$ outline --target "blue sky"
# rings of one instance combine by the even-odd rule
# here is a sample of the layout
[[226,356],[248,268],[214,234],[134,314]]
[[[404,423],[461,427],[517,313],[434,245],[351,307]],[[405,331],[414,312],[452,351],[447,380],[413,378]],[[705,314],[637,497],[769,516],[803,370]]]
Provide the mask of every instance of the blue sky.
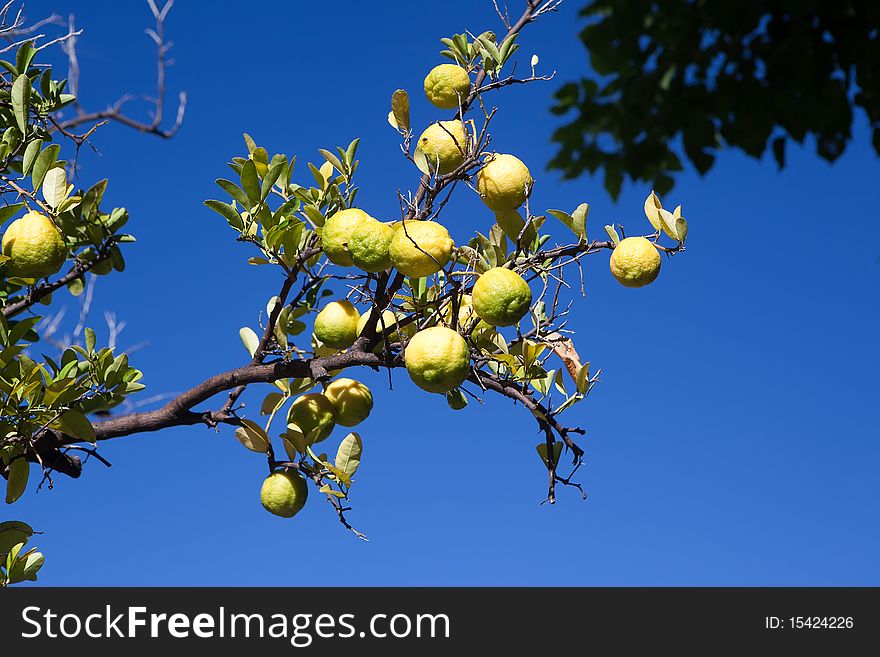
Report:
[[[608,274],[607,253],[587,259],[587,301],[575,300],[572,318],[580,354],[605,371],[601,385],[566,421],[588,427],[583,482],[591,498],[561,489],[556,507],[543,506],[547,475],[534,450],[538,437],[529,414],[499,398],[454,414],[441,397],[419,392],[400,371],[390,392],[382,374],[362,373],[376,396],[376,410],[359,429],[366,445],[349,519],[372,538],[365,544],[344,531],[318,494],[294,521],[264,513],[257,498],[266,463],[233,440],[232,432],[193,427],[114,440],[101,447],[112,468],[91,462],[80,481],[57,477],[55,490],[29,494],[6,513],[45,532],[35,543],[48,555],[41,582],[64,585],[880,585],[877,470],[876,377],[880,236],[873,193],[880,170],[860,115],[851,150],[832,167],[812,155],[812,144],[790,152],[785,172],[728,151],[705,179],[687,172],[664,204],[683,203],[690,226],[687,253],[664,263],[658,282],[639,291],[622,288]],[[130,249],[126,273],[99,280],[92,323],[101,329],[104,308],[128,322],[122,345],[150,341],[131,361],[144,370],[150,394],[178,391],[246,360],[237,329],[252,325],[281,280],[276,273],[244,264],[250,254],[202,200],[219,197],[213,179],[229,174],[224,162],[242,153],[245,130],[272,152],[297,153],[300,181],[318,150],[362,137],[359,204],[380,219],[397,217],[396,190],[414,186],[418,173],[399,155],[396,135],[386,122],[390,93],[400,86],[412,92],[414,126],[439,118],[419,92],[425,72],[440,60],[438,39],[459,30],[500,29],[490,2],[402,3],[276,3],[271,11],[242,12],[237,2],[199,3],[181,1],[168,18],[176,65],[168,71],[170,92],[185,88],[191,97],[183,130],[169,143],[110,125],[96,137],[102,156],[83,156],[82,184],[110,175],[108,202],[128,206],[138,243]],[[523,59],[537,51],[543,70],[558,70],[558,82],[511,89],[497,97],[494,146],[523,158],[537,178],[532,207],[572,209],[585,200],[591,204],[588,233],[599,238],[604,224],[620,220],[632,233],[648,229],[641,207],[649,188],[629,184],[613,203],[597,178],[563,182],[544,167],[554,151],[548,138],[559,121],[548,112],[553,89],[583,72],[588,62],[576,35],[576,2],[527,29],[521,39]],[[84,104],[101,107],[125,92],[151,91],[154,58],[146,35],[149,13],[140,3],[59,3],[29,2],[31,14],[75,12],[85,31],[79,50]],[[445,222],[459,244],[492,219],[472,193],[449,205]],[[255,416],[261,390],[244,397]],[[57,296],[73,312],[77,302]]]

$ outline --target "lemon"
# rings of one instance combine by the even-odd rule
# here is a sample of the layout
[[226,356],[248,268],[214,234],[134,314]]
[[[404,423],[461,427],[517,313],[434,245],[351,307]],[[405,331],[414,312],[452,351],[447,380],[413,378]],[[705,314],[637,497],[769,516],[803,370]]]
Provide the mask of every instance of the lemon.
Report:
[[532,299],[531,291],[525,280],[517,273],[505,268],[496,267],[488,270],[479,277],[473,288],[473,305],[478,316],[492,326],[513,326],[528,312]]
[[451,256],[454,244],[446,228],[436,222],[426,221],[405,221],[396,231],[390,245],[389,252],[393,265],[402,273],[407,276],[420,278],[434,274],[447,264]]
[[471,82],[467,70],[455,64],[442,64],[433,68],[426,77],[424,81],[424,87],[425,95],[432,104],[441,109],[454,109],[459,107],[469,95]]
[[55,273],[61,269],[67,257],[67,251],[64,239],[61,233],[47,216],[32,210],[9,225],[2,238],[2,254],[11,258],[5,262],[10,275],[29,278],[43,278]]
[[342,426],[352,427],[357,425],[368,417],[373,407],[373,398],[371,392],[367,386],[360,382],[349,378],[339,378],[330,383],[323,393],[334,405],[336,409],[336,422]]
[[374,220],[361,222],[351,233],[348,243],[349,254],[355,266],[369,273],[374,273],[388,269],[391,265],[389,250],[390,243],[395,233],[393,226]]
[[467,150],[467,136],[463,124],[459,120],[441,121],[430,125],[420,136],[416,147],[425,157],[430,171],[442,174],[448,173],[459,167],[464,161]]
[[347,300],[329,302],[318,314],[314,323],[314,334],[323,345],[336,349],[343,349],[352,345],[358,336],[357,328],[360,315],[356,308]]
[[488,156],[483,166],[477,174],[477,190],[485,204],[494,211],[515,210],[523,204],[530,193],[533,183],[532,176],[524,163],[513,155],[505,154],[493,154]]
[[264,508],[271,513],[278,516],[288,518],[293,517],[304,507],[308,494],[308,488],[306,480],[295,471],[286,470],[272,473],[263,482],[260,493],[260,500]]
[[374,219],[361,209],[351,208],[337,212],[327,219],[323,228],[321,237],[323,249],[329,260],[335,264],[342,266],[350,266],[354,265],[348,250],[348,241],[353,230],[366,221]]
[[[386,309],[382,311],[381,318],[376,322],[375,330],[377,334],[384,333],[392,344],[400,341],[400,337],[397,330],[398,323],[398,319],[393,311]],[[369,319],[376,310],[372,309],[369,312],[362,314],[357,329],[359,337],[364,329]],[[415,323],[410,323],[400,328],[405,337],[410,337],[415,331]],[[380,341],[375,350],[379,351],[384,341]]]
[[408,343],[404,353],[405,366],[413,382],[419,387],[429,392],[445,393],[458,387],[467,377],[469,371],[470,351],[466,342],[457,332],[443,326],[435,326],[417,332]]
[[306,439],[308,444],[320,442],[329,436],[335,425],[335,408],[333,404],[327,397],[320,393],[310,393],[301,396],[294,401],[288,413],[287,424],[295,424]]
[[661,265],[661,257],[655,246],[647,239],[643,237],[630,237],[624,239],[614,248],[610,260],[610,269],[612,274],[623,286],[636,288],[646,286],[655,280],[659,273]]

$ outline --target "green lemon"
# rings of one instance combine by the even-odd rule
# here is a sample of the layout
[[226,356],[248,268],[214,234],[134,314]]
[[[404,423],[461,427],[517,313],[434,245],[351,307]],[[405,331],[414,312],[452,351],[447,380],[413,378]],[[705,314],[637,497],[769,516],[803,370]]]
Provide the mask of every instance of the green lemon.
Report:
[[517,273],[505,268],[496,267],[488,270],[479,277],[473,288],[473,306],[478,316],[487,323],[493,326],[513,326],[528,312],[532,299],[531,291],[525,280]]
[[456,109],[463,103],[470,93],[471,82],[467,70],[455,64],[442,64],[435,67],[429,72],[424,81],[424,87],[425,95],[432,104],[441,109]]
[[67,258],[67,251],[63,235],[47,216],[32,210],[10,224],[2,237],[2,254],[10,258],[5,263],[10,275],[14,276],[37,279],[49,276],[60,270]]
[[390,243],[395,233],[393,226],[375,220],[362,222],[354,229],[349,237],[348,248],[351,259],[355,266],[369,273],[374,273],[388,269],[391,265],[389,250]]
[[[320,393],[310,393],[298,397],[291,406],[287,418],[288,424],[293,424],[297,426],[309,444],[320,442],[329,436],[335,425],[335,408],[333,404],[327,397]],[[316,432],[313,437],[312,432]]]
[[417,278],[429,276],[437,272],[447,264],[451,256],[454,244],[446,228],[434,221],[405,221],[396,230],[390,245],[389,252],[393,265],[404,275]]
[[429,392],[445,393],[461,385],[467,377],[469,371],[470,351],[466,342],[457,332],[443,326],[434,326],[418,332],[412,337],[406,347],[404,357],[406,368],[413,382],[419,387]]
[[327,219],[321,233],[322,247],[329,260],[335,264],[342,266],[354,266],[348,250],[348,242],[353,231],[362,223],[374,219],[361,209],[351,208],[337,212]]
[[263,482],[260,493],[260,500],[264,508],[271,513],[281,517],[290,518],[297,514],[305,505],[308,494],[308,488],[306,480],[294,470],[272,472]]
[[528,169],[524,163],[513,155],[505,154],[493,154],[488,156],[483,166],[477,174],[477,190],[485,204],[491,209],[495,211],[515,210],[523,204],[530,193],[533,185],[533,179]]
[[646,286],[655,280],[659,274],[661,266],[661,257],[656,247],[647,239],[643,237],[630,237],[624,239],[614,248],[610,260],[610,269],[613,276],[624,286],[636,288]]
[[468,146],[466,133],[463,124],[458,120],[442,121],[430,125],[420,136],[416,147],[425,157],[429,170],[441,174],[449,173],[459,167],[464,161]]
[[352,345],[357,337],[357,327],[360,315],[356,308],[347,300],[329,302],[318,314],[314,323],[314,334],[323,345],[336,349],[344,349]]
[[373,398],[371,392],[367,386],[360,382],[349,378],[339,378],[330,383],[324,391],[324,395],[333,403],[336,409],[336,420],[339,425],[347,427],[354,427],[368,417],[373,407]]

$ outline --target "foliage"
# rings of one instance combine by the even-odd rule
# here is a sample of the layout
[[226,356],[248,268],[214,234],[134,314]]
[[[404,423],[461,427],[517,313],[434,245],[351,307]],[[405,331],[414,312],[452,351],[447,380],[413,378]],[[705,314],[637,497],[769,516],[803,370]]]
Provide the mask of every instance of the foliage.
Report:
[[686,158],[701,175],[710,170],[720,149],[734,147],[757,159],[769,149],[781,169],[785,164],[786,144],[814,137],[818,155],[831,162],[843,154],[852,136],[853,113],[861,107],[873,130],[873,148],[880,154],[880,36],[880,5],[872,0],[815,0],[807,2],[756,0],[737,2],[633,0],[624,4],[610,0],[590,0],[580,13],[590,21],[579,35],[589,54],[593,75],[563,85],[557,92],[553,112],[569,120],[553,134],[559,149],[551,165],[569,178],[601,170],[607,190],[616,197],[625,178],[650,182],[661,194],[672,189],[674,173],[682,170]]

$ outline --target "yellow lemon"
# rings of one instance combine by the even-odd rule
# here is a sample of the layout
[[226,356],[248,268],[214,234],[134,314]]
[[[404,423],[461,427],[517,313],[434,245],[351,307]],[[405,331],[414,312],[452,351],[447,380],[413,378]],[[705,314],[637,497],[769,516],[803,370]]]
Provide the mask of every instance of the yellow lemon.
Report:
[[478,316],[492,326],[513,326],[528,312],[532,299],[531,291],[525,280],[517,273],[505,268],[496,267],[488,270],[479,277],[473,288],[473,305]]
[[67,257],[67,251],[64,239],[61,233],[47,216],[32,210],[9,225],[2,238],[2,254],[11,258],[5,262],[10,276],[33,278],[43,278],[55,273],[61,269]]
[[396,231],[390,245],[389,252],[393,265],[402,273],[407,276],[420,278],[434,274],[447,264],[451,256],[454,244],[446,228],[434,221],[405,221]]
[[466,133],[462,122],[458,120],[442,121],[430,125],[420,136],[416,147],[425,157],[429,170],[441,174],[446,174],[456,169],[463,163],[468,146]]
[[388,269],[391,265],[389,250],[390,243],[395,233],[394,227],[375,220],[361,222],[352,232],[348,242],[349,254],[355,266],[369,273],[374,273]]
[[288,424],[295,424],[306,439],[308,444],[320,442],[329,436],[335,425],[335,407],[327,397],[320,393],[310,393],[298,397],[291,406],[287,418]]
[[323,393],[334,405],[336,409],[336,420],[339,425],[347,427],[354,427],[368,417],[373,407],[373,398],[371,392],[367,386],[360,382],[349,378],[339,378],[330,383]]
[[610,259],[610,270],[612,274],[623,286],[636,288],[645,286],[657,279],[661,266],[661,257],[655,246],[647,239],[643,237],[631,237],[623,239],[614,249]]
[[314,323],[314,334],[323,345],[336,349],[344,349],[352,345],[357,337],[357,328],[360,315],[356,308],[348,300],[329,302],[318,314]]
[[352,208],[337,212],[327,219],[322,230],[321,239],[324,252],[330,261],[341,266],[350,266],[354,265],[348,250],[348,243],[352,232],[361,224],[369,220],[375,220],[363,210]]
[[468,73],[465,69],[455,64],[442,64],[435,67],[429,72],[424,81],[424,87],[425,95],[432,104],[441,109],[456,109],[469,96],[471,83]]
[[469,371],[470,351],[466,342],[457,332],[443,326],[435,326],[417,332],[408,343],[404,353],[405,366],[413,382],[419,387],[429,392],[445,393],[461,385],[467,377]]
[[493,154],[488,156],[484,165],[477,174],[477,190],[485,204],[494,211],[515,210],[523,204],[530,193],[533,185],[533,179],[528,169],[524,163],[513,155],[505,154]]
[[264,508],[271,513],[281,517],[290,518],[297,514],[305,505],[308,494],[308,488],[306,480],[296,471],[286,470],[272,473],[263,482],[260,493],[260,500]]

